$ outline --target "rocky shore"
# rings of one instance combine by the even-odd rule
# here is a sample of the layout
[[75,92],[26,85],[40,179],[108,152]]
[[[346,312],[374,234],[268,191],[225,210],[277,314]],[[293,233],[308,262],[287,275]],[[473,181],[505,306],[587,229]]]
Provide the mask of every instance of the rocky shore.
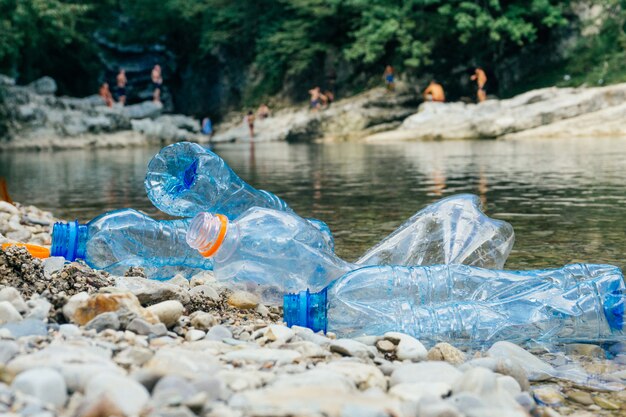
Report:
[[[577,344],[551,349],[536,347],[530,350],[502,341],[480,352],[465,352],[445,342],[430,346],[399,332],[344,340],[332,334],[316,334],[307,329],[283,326],[281,308],[261,305],[252,293],[232,292],[218,284],[210,272],[199,273],[189,281],[179,276],[165,282],[148,281],[139,269],[130,269],[123,278],[93,270],[82,263],[64,263],[61,258],[34,259],[23,248],[10,248],[0,254],[0,415],[45,416],[166,416],[170,417],[317,416],[359,417],[368,416],[470,417],[545,416],[617,416],[626,414],[626,342],[606,346]],[[30,207],[0,202],[0,243],[17,240],[49,245],[52,214]],[[614,391],[591,388],[600,382]]]

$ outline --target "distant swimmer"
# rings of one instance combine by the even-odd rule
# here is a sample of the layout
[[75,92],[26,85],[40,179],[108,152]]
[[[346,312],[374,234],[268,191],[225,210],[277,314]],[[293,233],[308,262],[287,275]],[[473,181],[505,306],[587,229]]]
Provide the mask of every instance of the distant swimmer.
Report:
[[485,85],[487,81],[487,77],[486,74],[482,68],[478,67],[475,71],[474,75],[471,76],[471,80],[475,80],[477,84],[477,98],[478,102],[482,102],[486,100],[486,94]]
[[445,100],[445,96],[444,92],[443,87],[434,80],[433,79],[425,90],[424,89],[423,96],[425,101],[444,102]]

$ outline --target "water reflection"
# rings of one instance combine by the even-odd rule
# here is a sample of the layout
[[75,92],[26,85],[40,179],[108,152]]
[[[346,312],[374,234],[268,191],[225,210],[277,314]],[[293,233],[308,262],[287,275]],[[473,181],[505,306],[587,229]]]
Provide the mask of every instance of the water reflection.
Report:
[[[517,241],[508,266],[521,268],[559,265],[574,261],[611,262],[623,266],[626,243],[626,140],[614,139],[584,140],[484,141],[405,143],[383,145],[350,143],[315,145],[298,145],[254,143],[215,145],[214,150],[224,157],[238,174],[253,185],[277,193],[302,215],[320,218],[328,222],[335,235],[339,254],[349,259],[355,258],[423,206],[451,194],[469,192],[479,195],[491,215],[511,222],[516,230]],[[158,149],[130,149],[122,150],[70,151],[54,153],[0,153],[0,175],[7,178],[9,190],[16,201],[31,203],[53,211],[63,218],[87,220],[103,211],[123,207],[135,207],[154,215],[159,215],[146,198],[143,185],[146,164]]]

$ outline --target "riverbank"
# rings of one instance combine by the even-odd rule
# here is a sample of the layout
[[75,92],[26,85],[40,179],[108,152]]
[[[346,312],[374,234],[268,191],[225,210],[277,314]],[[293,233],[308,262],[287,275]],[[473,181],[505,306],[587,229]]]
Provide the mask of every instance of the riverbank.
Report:
[[[115,277],[93,270],[80,263],[63,264],[59,258],[33,259],[23,248],[0,251],[0,375],[0,411],[14,415],[79,416],[123,415],[176,416],[437,416],[618,416],[626,410],[626,391],[604,392],[562,379],[551,379],[550,375],[573,375],[598,374],[615,386],[626,381],[626,345],[617,343],[605,350],[598,345],[570,345],[562,348],[574,362],[556,352],[538,348],[530,352],[509,343],[500,343],[483,352],[464,352],[446,343],[428,347],[408,335],[393,333],[347,340],[281,325],[282,310],[260,304],[250,293],[232,293],[219,285],[209,271],[187,280],[177,277],[165,283],[143,279],[140,270],[130,270],[126,277]],[[0,203],[0,244],[9,236],[48,245],[53,214],[30,207]]]
[[[270,118],[256,120],[254,142],[286,141],[291,142],[307,142],[361,140],[380,143],[399,141],[426,140],[501,139],[589,137],[626,137],[626,127],[620,121],[626,114],[626,83],[594,88],[548,88],[530,91],[515,97],[503,100],[491,99],[479,104],[422,102],[413,87],[400,83],[393,94],[380,87],[336,102],[326,109],[314,111],[302,106],[276,110]],[[162,106],[151,101],[122,107],[106,107],[99,95],[83,98],[55,97],[56,83],[51,78],[44,78],[25,86],[16,86],[13,80],[0,76],[0,86],[7,122],[5,139],[0,142],[0,149],[40,149],[105,148],[159,145],[185,140],[200,143],[250,141],[248,128],[241,115],[233,115],[225,122],[217,126],[213,138],[200,134],[198,121],[187,116],[162,114]]]

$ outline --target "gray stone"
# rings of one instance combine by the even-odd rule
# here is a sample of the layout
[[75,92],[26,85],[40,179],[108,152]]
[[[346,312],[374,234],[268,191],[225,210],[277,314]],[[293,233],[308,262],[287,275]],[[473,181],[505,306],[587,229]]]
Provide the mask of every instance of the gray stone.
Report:
[[341,374],[353,381],[357,388],[361,390],[366,390],[375,387],[385,390],[387,389],[387,383],[385,378],[381,371],[375,366],[353,361],[352,360],[331,361],[320,369],[329,370],[333,372]]
[[44,272],[45,277],[49,279],[54,273],[60,270],[64,267],[66,261],[64,257],[53,256],[55,257],[50,257],[43,260]]
[[418,363],[406,363],[399,366],[392,374],[390,380],[390,387],[402,383],[419,383],[423,382],[436,383],[440,382],[451,385],[455,383],[455,381],[461,377],[462,373],[451,365],[445,362],[422,362]]
[[528,390],[530,386],[526,371],[515,361],[507,359],[487,357],[473,359],[465,363],[458,368],[461,370],[467,370],[476,367],[481,367],[486,368],[503,375],[507,375],[513,377],[524,391]]
[[203,339],[206,335],[207,334],[203,331],[195,329],[191,329],[186,332],[185,336],[185,340],[189,341],[190,342],[197,341]]
[[396,353],[396,357],[400,360],[409,360],[415,362],[426,360],[428,352],[421,342],[409,335],[396,332],[389,332],[385,334],[384,338],[397,344]]
[[531,395],[527,392],[522,392],[515,397],[515,399],[520,406],[525,410],[530,413],[534,410],[536,409],[537,405],[535,401]]
[[84,409],[89,410],[101,400],[105,398],[127,415],[138,415],[144,408],[147,404],[150,396],[146,388],[130,378],[124,376],[108,373],[95,375],[88,383],[85,390]]
[[21,373],[13,380],[12,387],[16,390],[39,399],[43,404],[51,404],[56,407],[61,407],[67,402],[67,390],[64,378],[59,372],[51,368],[39,368],[31,369]]
[[572,344],[565,345],[565,353],[569,355],[579,355],[591,358],[605,359],[606,355],[605,351],[599,345],[589,344],[578,343]]
[[151,324],[144,320],[140,318],[135,318],[127,325],[126,329],[135,333],[139,335],[143,335],[148,336],[148,335],[163,336],[167,333],[167,328],[163,323]]
[[212,314],[201,311],[195,311],[190,317],[190,321],[191,325],[197,329],[206,331],[218,324],[218,320]]
[[228,338],[232,338],[232,334],[230,330],[226,327],[222,325],[217,325],[210,328],[205,338],[206,340],[221,341]]
[[498,375],[488,369],[480,367],[476,367],[468,370],[453,385],[453,393],[469,392],[477,395],[486,401],[490,408],[504,410],[514,410],[523,411],[515,399],[506,388],[510,388],[503,384],[498,384]]
[[291,363],[300,358],[301,354],[298,352],[285,349],[280,349],[261,348],[257,349],[246,349],[236,350],[225,354],[221,357],[227,361],[252,362],[260,363],[271,362],[275,362],[278,364],[282,364]]
[[41,320],[33,319],[26,319],[16,322],[8,323],[2,326],[3,329],[9,330],[12,336],[16,338],[31,336],[46,336],[48,333],[47,324]]
[[59,333],[66,337],[77,337],[81,335],[81,331],[79,327],[73,324],[63,324],[59,326]]
[[183,305],[177,300],[171,300],[167,301],[164,301],[146,308],[151,313],[156,315],[162,323],[166,325],[168,328],[173,326],[177,323],[178,319],[182,316],[184,309]]
[[534,397],[540,405],[554,406],[558,406],[564,402],[564,398],[560,391],[554,387],[550,386],[545,386],[543,387],[538,387],[533,389],[533,395]]
[[451,404],[447,402],[441,400],[437,398],[436,401],[420,401],[418,409],[418,415],[421,417],[463,417],[462,413],[458,410]]
[[508,359],[522,367],[526,372],[529,380],[534,381],[539,381],[548,379],[555,375],[556,373],[555,369],[551,366],[520,347],[512,343],[504,341],[500,341],[495,343],[487,352],[489,356],[502,359]]
[[112,312],[108,312],[100,314],[94,318],[85,325],[85,330],[95,330],[96,332],[100,332],[106,329],[110,329],[117,330],[120,328],[120,322],[118,317],[116,313]]
[[42,95],[52,95],[56,93],[57,89],[57,85],[54,79],[45,75],[44,77],[38,79],[30,83],[28,86],[29,87],[34,90],[35,93]]
[[128,291],[134,294],[139,300],[142,305],[150,304],[154,304],[169,300],[177,300],[184,304],[189,303],[190,297],[187,290],[178,285],[154,280],[150,280],[142,277],[116,277],[116,287],[120,289]]
[[234,291],[228,298],[228,304],[234,307],[244,310],[255,309],[259,303],[259,299],[256,295],[249,292],[243,291]]
[[0,212],[9,213],[9,214],[18,215],[20,214],[19,210],[14,205],[9,203],[5,201],[0,201]]
[[13,287],[5,287],[0,290],[0,301],[7,301],[11,303],[19,313],[24,313],[28,311],[28,307],[21,295],[17,289]]
[[428,351],[427,359],[437,361],[444,361],[456,365],[464,363],[466,358],[464,353],[458,349],[448,343],[438,343]]
[[293,330],[283,325],[271,324],[263,330],[263,334],[269,341],[274,342],[285,343],[289,341],[293,338],[295,334]]
[[185,379],[179,376],[165,376],[159,380],[152,391],[152,398],[151,402],[157,407],[170,406],[174,406],[182,404],[187,400],[197,393],[196,387]]
[[451,389],[451,384],[440,382],[429,383],[431,382],[414,382],[412,383],[402,383],[394,385],[389,391],[389,394],[403,401],[418,403],[424,396],[435,396],[440,399],[449,396]]
[[45,298],[41,297],[37,297],[33,296],[27,303],[29,311],[26,313],[25,318],[30,319],[34,319],[44,321],[48,319],[48,316],[52,306],[49,301]]
[[15,356],[19,351],[19,345],[15,341],[7,340],[0,340],[0,364],[5,364]]
[[286,388],[319,386],[333,389],[338,393],[350,392],[354,390],[354,381],[342,373],[335,372],[324,367],[319,367],[299,373],[279,375],[270,385],[275,388]]
[[132,105],[125,106],[122,111],[123,115],[130,119],[137,119],[152,118],[157,116],[162,113],[163,106],[158,103],[151,101],[145,101],[140,103]]
[[180,274],[178,274],[169,280],[163,282],[174,285],[180,286],[180,287],[188,290],[190,288],[190,284],[189,280]]
[[351,339],[338,339],[331,342],[329,347],[331,352],[338,353],[345,356],[350,356],[362,358],[368,358],[374,356],[371,349],[366,345]]
[[195,286],[189,290],[189,296],[194,297],[198,297],[214,301],[218,301],[220,298],[218,292],[212,287],[208,285],[199,285]]
[[378,350],[384,353],[390,353],[394,351],[395,351],[396,347],[397,346],[390,341],[386,340],[380,340],[376,342],[376,346]]
[[283,346],[286,348],[300,352],[303,357],[310,358],[326,358],[332,354],[326,349],[312,342],[306,341],[302,341],[298,342],[292,342]]
[[153,357],[153,352],[149,349],[142,347],[134,346],[130,346],[119,353],[115,356],[114,361],[119,364],[125,366],[141,366],[148,361]]
[[200,376],[214,375],[219,370],[220,366],[217,357],[213,352],[207,351],[192,350],[175,347],[160,347],[155,354],[143,367],[144,370],[149,371],[156,375],[176,375],[191,379],[196,379]]

